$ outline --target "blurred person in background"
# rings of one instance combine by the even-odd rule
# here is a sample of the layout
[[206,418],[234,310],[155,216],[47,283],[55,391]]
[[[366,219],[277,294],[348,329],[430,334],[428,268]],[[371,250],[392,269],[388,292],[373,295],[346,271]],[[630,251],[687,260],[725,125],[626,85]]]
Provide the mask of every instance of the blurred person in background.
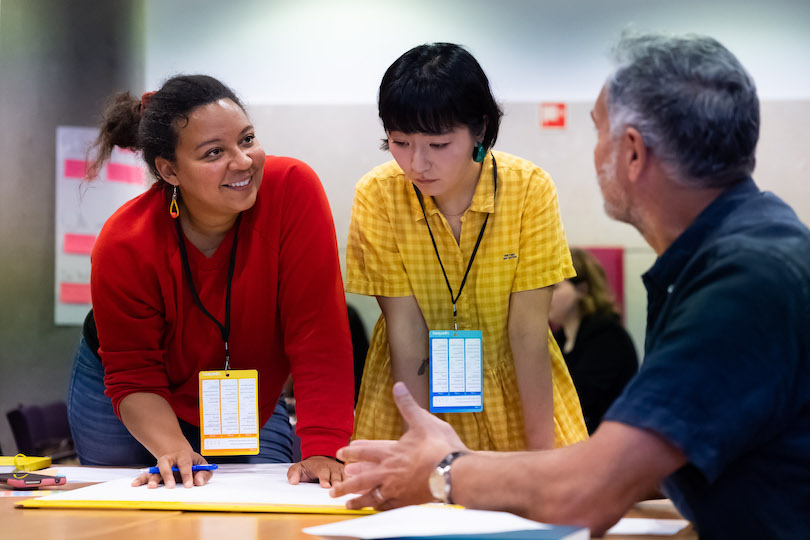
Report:
[[578,393],[588,431],[593,434],[607,410],[638,370],[638,360],[634,345],[628,333],[623,326],[613,294],[608,285],[604,269],[597,259],[585,249],[571,248],[571,255],[577,275],[555,285],[549,313],[550,322],[559,327],[554,333]]

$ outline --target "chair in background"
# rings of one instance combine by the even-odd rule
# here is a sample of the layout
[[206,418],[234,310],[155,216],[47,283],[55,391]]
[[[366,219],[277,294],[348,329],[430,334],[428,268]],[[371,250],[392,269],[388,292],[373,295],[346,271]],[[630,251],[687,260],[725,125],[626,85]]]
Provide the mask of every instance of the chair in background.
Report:
[[7,412],[7,417],[19,452],[31,456],[50,456],[54,462],[74,459],[76,454],[69,426],[66,404],[63,400],[45,405],[20,406]]

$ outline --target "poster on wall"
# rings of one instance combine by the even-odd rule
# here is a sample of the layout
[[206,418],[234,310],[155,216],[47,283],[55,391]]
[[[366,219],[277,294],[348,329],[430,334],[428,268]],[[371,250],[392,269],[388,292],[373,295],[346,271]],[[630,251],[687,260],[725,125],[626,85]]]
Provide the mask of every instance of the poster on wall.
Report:
[[90,287],[90,255],[96,239],[105,221],[125,202],[145,191],[150,180],[144,164],[137,153],[117,148],[113,152],[109,161],[92,181],[84,180],[87,167],[87,151],[98,135],[98,128],[59,126],[56,131],[56,162],[55,241],[54,320],[56,325],[81,325],[91,306]]

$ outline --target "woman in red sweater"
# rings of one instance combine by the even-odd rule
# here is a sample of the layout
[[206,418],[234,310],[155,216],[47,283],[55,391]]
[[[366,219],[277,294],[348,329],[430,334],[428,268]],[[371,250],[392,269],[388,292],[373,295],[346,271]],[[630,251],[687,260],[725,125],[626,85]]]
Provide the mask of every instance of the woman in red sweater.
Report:
[[203,485],[212,473],[203,470],[192,475],[191,465],[207,463],[200,453],[199,371],[257,369],[260,453],[242,461],[289,461],[289,432],[277,404],[284,381],[292,373],[303,460],[289,468],[289,482],[319,481],[323,487],[343,478],[343,465],[334,459],[336,451],[348,442],[352,427],[352,350],[332,216],[320,180],[306,164],[290,158],[265,156],[242,104],[228,87],[208,76],[178,76],[167,81],[160,90],[136,100],[126,93],[116,95],[105,115],[91,174],[99,171],[115,145],[140,151],[156,181],[148,191],[125,204],[105,223],[92,254],[91,286],[101,368],[85,338],[80,346],[69,397],[72,429],[82,461],[99,463],[99,455],[119,456],[106,465],[135,465],[140,444],[156,459],[161,474],[143,474],[133,484],[176,484],[171,466],[177,466],[184,486]]

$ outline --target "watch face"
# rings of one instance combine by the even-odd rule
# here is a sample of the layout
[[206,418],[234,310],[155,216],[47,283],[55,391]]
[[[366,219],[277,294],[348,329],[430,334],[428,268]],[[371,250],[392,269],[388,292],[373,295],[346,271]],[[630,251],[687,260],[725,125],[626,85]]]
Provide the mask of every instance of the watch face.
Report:
[[434,469],[430,474],[429,479],[429,486],[432,496],[437,500],[444,502],[446,501],[445,488],[445,478],[440,472]]

